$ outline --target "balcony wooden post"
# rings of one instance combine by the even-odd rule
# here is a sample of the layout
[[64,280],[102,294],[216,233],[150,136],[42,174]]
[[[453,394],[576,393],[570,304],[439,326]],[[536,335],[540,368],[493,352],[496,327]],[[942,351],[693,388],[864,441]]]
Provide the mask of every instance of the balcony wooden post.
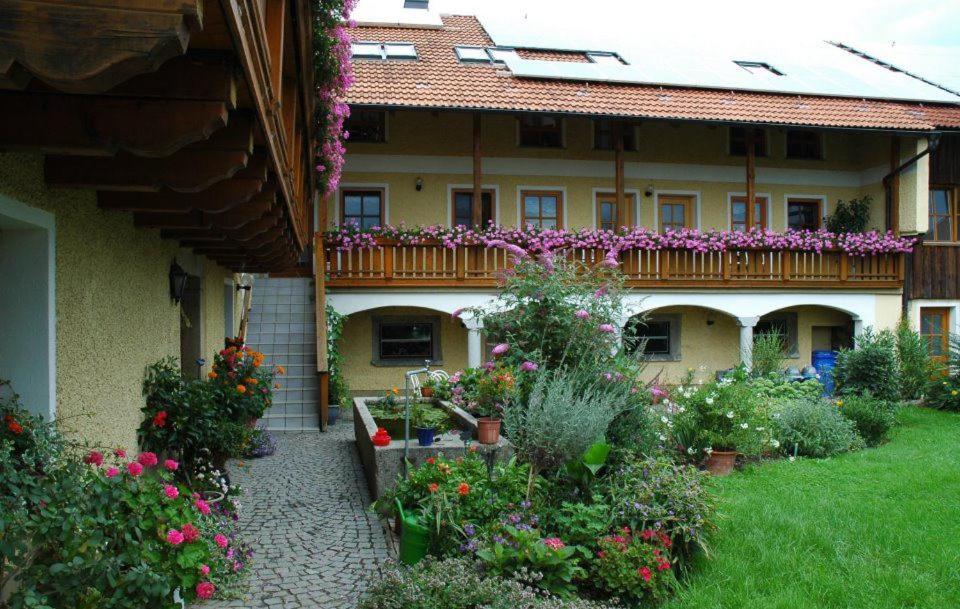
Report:
[[466,259],[469,254],[469,249],[464,245],[453,250],[454,254],[456,257],[456,267],[455,271],[457,280],[461,281],[465,279],[466,273]]
[[792,253],[788,250],[780,251],[781,261],[781,272],[783,282],[788,282],[791,280],[792,266]]
[[842,282],[846,282],[848,279],[849,267],[849,255],[845,252],[841,251],[839,254],[839,280]]
[[625,204],[624,187],[624,137],[623,130],[624,126],[621,121],[615,121],[613,125],[613,129],[615,156],[615,192],[616,208],[617,212],[615,220],[617,229],[618,228],[626,225],[628,216]]
[[395,245],[391,244],[389,245],[383,245],[381,250],[383,254],[383,271],[385,280],[391,280],[394,276],[394,255],[396,250]]
[[478,111],[473,114],[473,180],[472,213],[472,223],[475,227],[483,225],[482,210],[483,212],[482,199],[482,165],[481,142],[481,115]]
[[755,140],[754,127],[747,125],[745,129],[746,161],[746,212],[747,230],[755,226],[756,220],[754,211],[755,203]]

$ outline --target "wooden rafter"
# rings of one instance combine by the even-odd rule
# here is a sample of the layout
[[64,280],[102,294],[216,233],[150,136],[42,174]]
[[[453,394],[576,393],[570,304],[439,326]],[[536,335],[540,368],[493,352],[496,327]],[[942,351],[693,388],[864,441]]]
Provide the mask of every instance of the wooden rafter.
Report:
[[221,181],[198,193],[181,193],[165,188],[156,193],[102,192],[98,193],[98,201],[101,208],[123,211],[163,212],[183,213],[191,211],[203,211],[212,213],[227,212],[249,201],[263,189],[265,181],[257,179],[246,179],[234,177],[233,179]]

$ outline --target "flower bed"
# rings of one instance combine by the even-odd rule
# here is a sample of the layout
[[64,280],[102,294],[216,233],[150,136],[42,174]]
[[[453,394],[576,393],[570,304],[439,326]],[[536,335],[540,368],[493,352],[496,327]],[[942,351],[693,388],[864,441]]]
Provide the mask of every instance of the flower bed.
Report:
[[383,239],[409,245],[439,243],[450,249],[465,246],[500,247],[520,256],[558,250],[579,249],[593,249],[608,252],[615,258],[618,252],[636,250],[687,250],[699,252],[754,249],[820,252],[838,250],[854,255],[911,252],[916,239],[907,237],[899,237],[890,232],[835,233],[825,230],[791,230],[781,233],[765,229],[752,229],[746,232],[741,231],[684,229],[678,231],[668,230],[662,233],[643,227],[613,231],[590,228],[576,230],[558,229],[516,228],[492,225],[481,230],[459,226],[451,228],[440,225],[409,227],[403,225],[378,227],[363,231],[353,224],[333,228],[323,234],[324,242],[340,251],[347,251],[379,248],[378,241]]

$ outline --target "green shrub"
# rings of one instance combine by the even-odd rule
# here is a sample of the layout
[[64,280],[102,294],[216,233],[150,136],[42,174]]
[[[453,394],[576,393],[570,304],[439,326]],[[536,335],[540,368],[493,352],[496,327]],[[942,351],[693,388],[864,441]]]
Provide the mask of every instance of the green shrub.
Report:
[[896,422],[896,404],[875,398],[867,394],[863,396],[849,395],[837,400],[841,414],[853,422],[857,432],[863,439],[867,446],[875,446],[887,439],[890,430]]
[[611,507],[605,501],[604,496],[594,496],[592,503],[569,502],[565,501],[555,508],[541,510],[542,516],[542,528],[552,536],[560,538],[573,545],[588,546],[610,529],[612,521]]
[[861,233],[867,230],[869,223],[872,198],[869,194],[859,198],[855,198],[846,202],[838,200],[835,210],[826,218],[826,225],[828,230],[835,233]]
[[706,547],[706,537],[713,525],[712,520],[715,509],[715,498],[704,486],[707,474],[690,465],[679,464],[665,456],[642,456],[636,452],[628,455],[619,469],[612,475],[608,489],[610,504],[616,526],[627,526],[634,530],[655,529],[662,530],[675,542],[682,545],[681,553],[692,547]]
[[460,558],[437,561],[429,557],[414,567],[391,564],[386,566],[374,578],[359,604],[358,609],[615,609],[612,605],[577,599],[566,600],[546,595],[541,591],[514,580],[491,576],[471,560]]
[[924,398],[924,403],[928,406],[939,409],[960,412],[960,377],[956,376],[947,376],[937,375],[939,376],[928,383]]
[[801,381],[790,381],[779,375],[767,375],[769,376],[754,379],[749,382],[756,396],[767,401],[793,400],[803,398],[808,398],[812,399],[820,397],[823,393],[823,387],[815,378]]
[[905,400],[913,400],[921,397],[930,379],[935,376],[937,366],[930,358],[927,341],[916,332],[911,329],[905,317],[899,323],[896,330],[896,350],[900,366],[900,397]]
[[560,538],[542,538],[539,529],[527,527],[516,527],[506,523],[493,531],[488,541],[476,554],[490,574],[501,577],[509,577],[563,598],[571,598],[576,590],[574,579],[582,579],[587,573],[580,565],[580,560],[588,553],[582,547],[566,545]]
[[877,333],[868,327],[856,341],[856,349],[843,349],[838,355],[836,367],[834,372],[837,392],[844,394],[861,394],[868,392],[881,399],[892,401],[898,400],[901,394],[900,381],[900,368],[897,356],[897,342],[894,333],[886,329]]
[[670,560],[672,542],[667,534],[649,529],[634,532],[627,528],[599,540],[598,547],[591,571],[596,585],[602,590],[616,597],[638,603],[653,604],[663,600],[676,588],[677,584]]
[[771,418],[779,447],[788,455],[815,457],[827,457],[863,447],[863,440],[858,436],[853,422],[842,415],[834,403],[821,399],[803,399],[780,403]]
[[778,332],[756,334],[753,341],[751,374],[756,377],[766,377],[778,373],[782,370],[785,359],[786,344],[785,337]]

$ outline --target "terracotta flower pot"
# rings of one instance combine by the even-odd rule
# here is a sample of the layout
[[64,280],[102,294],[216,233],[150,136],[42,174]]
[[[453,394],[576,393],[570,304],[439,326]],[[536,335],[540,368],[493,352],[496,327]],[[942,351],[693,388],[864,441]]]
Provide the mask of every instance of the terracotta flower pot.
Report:
[[501,419],[485,417],[477,419],[478,431],[478,442],[481,444],[493,445],[498,443],[501,424]]
[[736,451],[712,451],[706,462],[706,468],[711,474],[719,476],[725,476],[731,473],[735,464],[737,453]]
[[434,396],[434,388],[430,387],[421,387],[421,393],[422,397],[426,398],[430,398]]

